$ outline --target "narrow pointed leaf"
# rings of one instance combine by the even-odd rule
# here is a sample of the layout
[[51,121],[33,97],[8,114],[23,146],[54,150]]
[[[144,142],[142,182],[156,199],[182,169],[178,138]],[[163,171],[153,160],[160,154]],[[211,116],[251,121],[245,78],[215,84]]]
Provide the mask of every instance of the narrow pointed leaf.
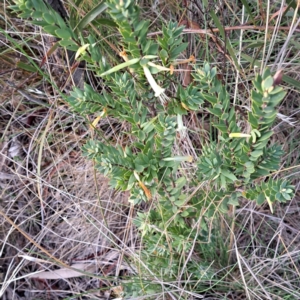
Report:
[[100,73],[100,77],[102,77],[110,74],[115,72],[132,65],[135,64],[140,61],[140,58],[135,58],[120,64],[101,74]]
[[78,24],[77,27],[79,31],[83,29],[90,23],[99,15],[104,11],[106,10],[108,6],[106,3],[102,2],[99,4],[86,14]]

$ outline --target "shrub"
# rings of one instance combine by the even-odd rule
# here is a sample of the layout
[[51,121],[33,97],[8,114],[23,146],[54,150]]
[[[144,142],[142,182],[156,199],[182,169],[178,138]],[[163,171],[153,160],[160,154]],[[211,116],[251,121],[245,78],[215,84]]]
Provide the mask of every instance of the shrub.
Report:
[[[251,106],[248,111],[242,111],[233,104],[225,86],[217,79],[217,69],[206,63],[201,67],[193,66],[193,81],[184,88],[175,72],[180,61],[178,57],[187,47],[182,38],[182,28],[173,22],[163,25],[161,34],[152,38],[148,37],[150,21],[140,19],[139,9],[133,0],[107,1],[107,12],[115,23],[121,35],[121,44],[124,50],[120,54],[124,62],[113,66],[91,33],[86,37],[72,29],[68,23],[42,1],[34,0],[15,0],[16,4],[13,9],[21,12],[20,17],[31,18],[32,23],[42,26],[45,31],[59,38],[61,46],[77,52],[79,59],[84,60],[103,81],[103,91],[96,91],[86,83],[83,90],[75,88],[66,99],[73,111],[84,116],[96,113],[99,118],[109,117],[126,124],[127,130],[119,133],[132,141],[124,146],[113,140],[89,140],[83,148],[83,154],[96,162],[96,169],[109,178],[111,186],[116,189],[130,191],[130,202],[135,205],[145,202],[151,202],[151,209],[136,214],[135,223],[140,231],[144,246],[142,256],[150,270],[166,278],[181,280],[184,272],[191,282],[212,278],[207,269],[207,262],[200,264],[196,257],[187,256],[189,252],[203,253],[203,243],[217,243],[218,235],[211,225],[214,221],[217,213],[227,214],[230,206],[237,206],[241,197],[262,204],[266,201],[272,211],[274,202],[284,202],[293,198],[294,188],[285,180],[272,178],[272,173],[278,170],[283,151],[280,145],[270,143],[272,127],[277,115],[277,107],[285,95],[284,90],[275,84],[274,78],[268,69],[254,79],[251,94]],[[184,119],[192,115],[196,116],[204,112],[210,113],[211,125],[216,129],[202,145],[194,145],[197,157],[180,154],[185,152],[179,141],[189,139],[190,129],[184,126]],[[149,285],[148,292],[153,291],[153,286]],[[185,171],[187,166],[192,171]]]

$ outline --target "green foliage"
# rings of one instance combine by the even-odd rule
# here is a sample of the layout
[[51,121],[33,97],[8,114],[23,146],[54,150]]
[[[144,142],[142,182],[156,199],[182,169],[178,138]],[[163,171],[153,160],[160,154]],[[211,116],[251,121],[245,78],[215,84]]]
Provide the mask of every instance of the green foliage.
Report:
[[258,204],[261,204],[265,202],[267,197],[269,198],[271,202],[275,202],[276,200],[280,202],[285,202],[292,199],[293,195],[293,191],[294,187],[290,185],[289,184],[286,180],[273,180],[272,178],[267,181],[268,182],[263,182],[254,186],[252,190],[247,191],[246,190],[245,195],[248,199],[255,200],[256,200]]
[[60,44],[61,46],[66,47],[70,50],[77,51],[79,43],[78,38],[75,33],[68,25],[66,21],[56,12],[47,4],[43,1],[39,0],[14,0],[15,5],[10,7],[16,12],[20,12],[18,17],[25,18],[30,18],[33,20],[31,22],[36,25],[42,26],[44,31],[48,33],[61,39]]
[[159,52],[159,56],[161,59],[164,65],[168,65],[176,60],[176,59],[181,52],[185,50],[188,44],[182,42],[182,38],[181,34],[182,30],[182,27],[178,27],[177,23],[170,22],[167,27],[163,27],[163,33],[162,37],[158,37],[157,39],[158,43],[161,48]]
[[[136,205],[144,201],[153,201],[150,211],[138,213],[135,223],[140,231],[144,245],[143,256],[152,271],[168,278],[180,280],[179,275],[184,267],[188,278],[197,281],[202,278],[209,280],[212,276],[209,271],[203,272],[206,264],[200,265],[194,257],[187,259],[186,255],[192,250],[201,257],[218,238],[213,225],[217,214],[225,214],[231,206],[237,206],[241,197],[249,199],[261,204],[267,201],[271,208],[274,201],[284,202],[293,198],[293,187],[285,180],[271,178],[272,172],[277,171],[283,151],[280,145],[271,144],[272,128],[277,113],[276,106],[284,99],[285,93],[281,87],[274,85],[274,80],[269,70],[255,78],[251,92],[251,109],[247,112],[242,111],[233,105],[225,86],[216,78],[217,70],[207,63],[201,68],[195,68],[193,73],[194,81],[187,87],[183,87],[176,76],[170,72],[181,52],[186,49],[187,44],[182,43],[182,28],[172,22],[162,27],[162,36],[150,39],[148,35],[150,28],[150,21],[140,20],[139,7],[131,0],[117,1],[111,0],[107,2],[108,12],[122,37],[121,44],[124,50],[121,54],[125,62],[113,67],[109,65],[106,55],[102,52],[91,33],[86,39],[79,40],[66,22],[42,1],[34,0],[15,0],[16,5],[12,7],[22,17],[31,18],[33,23],[42,26],[45,31],[61,38],[61,45],[75,51],[82,45],[88,44],[88,51],[82,51],[82,58],[92,65],[96,74],[102,77],[105,88],[101,93],[95,91],[86,83],[83,90],[74,88],[67,100],[73,110],[81,115],[99,114],[103,117],[109,117],[127,126],[119,134],[131,141],[124,146],[113,140],[90,140],[83,148],[83,154],[96,162],[96,168],[103,174],[108,177],[113,188],[130,191],[130,201]],[[182,116],[187,114],[191,111],[200,113],[204,110],[211,115],[217,134],[202,146],[192,173],[188,175],[182,167],[182,162],[191,163],[191,157],[180,155],[180,151],[175,151],[174,144],[179,148],[178,138],[183,132]],[[176,91],[170,87],[176,81]]]
[[[83,153],[88,157],[95,160],[99,171],[111,179],[110,183],[115,188],[132,191],[130,199],[135,203],[139,203],[143,200],[146,200],[144,192],[139,188],[142,183],[147,185],[152,192],[151,194],[155,193],[157,188],[156,182],[161,181],[167,172],[169,173],[168,169],[175,167],[173,163],[163,161],[160,159],[171,155],[171,146],[174,141],[176,121],[174,117],[159,115],[158,117],[146,122],[141,125],[132,126],[131,133],[138,140],[130,146],[126,146],[124,151],[120,146],[116,148],[112,146],[103,144],[102,142],[89,141],[83,148]],[[134,123],[133,117],[130,121]],[[125,117],[126,121],[130,118]]]
[[[268,69],[264,72],[263,76],[258,75],[253,83],[255,88],[251,92],[252,108],[245,119],[250,126],[247,138],[241,137],[242,130],[238,125],[240,119],[233,107],[231,108],[229,104],[229,97],[226,91],[220,85],[215,78],[213,72],[208,73],[208,68],[205,67],[203,71],[197,73],[196,79],[204,83],[209,83],[203,89],[203,97],[212,104],[212,108],[207,108],[215,117],[219,121],[213,124],[220,131],[219,143],[213,143],[203,148],[202,155],[199,159],[199,180],[213,180],[216,185],[222,189],[227,190],[236,185],[245,189],[241,195],[256,201],[260,204],[269,199],[270,202],[287,200],[291,199],[292,188],[280,188],[286,185],[286,181],[278,180],[276,182],[271,179],[258,185],[253,190],[253,180],[259,178],[267,176],[273,171],[278,170],[280,161],[283,151],[279,145],[269,145],[269,141],[272,134],[271,127],[275,119],[277,113],[275,106],[284,98],[285,94],[281,87],[273,87],[274,81]],[[237,139],[232,137],[237,135]]]

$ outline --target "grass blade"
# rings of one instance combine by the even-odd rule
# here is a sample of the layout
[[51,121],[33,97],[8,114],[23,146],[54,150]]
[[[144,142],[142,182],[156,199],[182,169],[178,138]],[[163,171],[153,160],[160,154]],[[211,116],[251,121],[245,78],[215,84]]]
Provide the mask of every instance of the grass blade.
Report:
[[82,20],[78,23],[77,28],[78,30],[82,30],[83,29],[90,23],[99,15],[104,11],[107,9],[108,5],[104,2],[103,2],[99,4],[85,15]]
[[226,38],[224,28],[220,22],[220,21],[216,14],[212,11],[211,10],[210,14],[212,18],[213,19],[216,26],[218,28],[221,35],[224,41],[226,41],[226,48],[228,51],[232,59],[237,70],[240,70],[239,64],[236,57],[235,52],[232,47],[229,40]]

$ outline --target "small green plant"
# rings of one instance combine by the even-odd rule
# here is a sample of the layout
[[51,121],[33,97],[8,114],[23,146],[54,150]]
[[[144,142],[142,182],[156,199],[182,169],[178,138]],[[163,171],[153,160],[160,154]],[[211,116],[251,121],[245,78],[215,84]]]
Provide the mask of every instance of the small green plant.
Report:
[[[76,52],[79,59],[85,60],[98,76],[102,77],[105,88],[99,93],[86,83],[83,90],[75,88],[67,100],[73,110],[82,115],[96,114],[102,117],[111,117],[121,123],[127,122],[127,130],[119,133],[132,141],[125,146],[116,144],[115,140],[90,140],[83,148],[84,155],[95,161],[97,169],[110,179],[112,188],[130,191],[130,202],[135,205],[152,200],[151,210],[137,213],[135,224],[139,228],[144,245],[142,256],[152,272],[171,280],[190,279],[185,288],[190,288],[201,279],[211,280],[213,269],[208,271],[208,262],[201,263],[194,257],[186,257],[192,250],[201,257],[204,245],[210,245],[217,242],[217,234],[213,225],[217,213],[226,214],[230,206],[237,206],[241,197],[261,203],[267,202],[272,211],[274,202],[284,202],[293,198],[294,188],[285,180],[272,178],[272,172],[277,172],[283,151],[280,145],[271,144],[272,129],[277,113],[277,107],[286,94],[281,87],[275,85],[273,76],[268,69],[256,76],[251,93],[251,106],[248,111],[242,111],[233,105],[225,86],[217,78],[217,70],[206,63],[200,68],[194,67],[193,80],[187,88],[182,86],[174,71],[180,62],[178,58],[188,45],[182,41],[182,28],[173,22],[163,25],[161,35],[152,39],[148,37],[150,22],[140,19],[139,9],[133,0],[107,1],[107,12],[118,27],[123,50],[120,54],[125,62],[112,66],[91,33],[85,37],[71,28],[65,20],[39,0],[15,0],[16,5],[12,7],[15,11],[21,11],[20,17],[31,18],[33,23],[42,26],[45,31],[61,39],[60,45]],[[178,140],[188,135],[189,131],[183,124],[184,117],[192,113],[205,112],[209,112],[216,134],[202,145],[197,158],[183,155]],[[193,175],[185,172],[182,162],[193,167]],[[149,293],[154,290],[151,283],[151,288],[143,287],[142,293]]]

